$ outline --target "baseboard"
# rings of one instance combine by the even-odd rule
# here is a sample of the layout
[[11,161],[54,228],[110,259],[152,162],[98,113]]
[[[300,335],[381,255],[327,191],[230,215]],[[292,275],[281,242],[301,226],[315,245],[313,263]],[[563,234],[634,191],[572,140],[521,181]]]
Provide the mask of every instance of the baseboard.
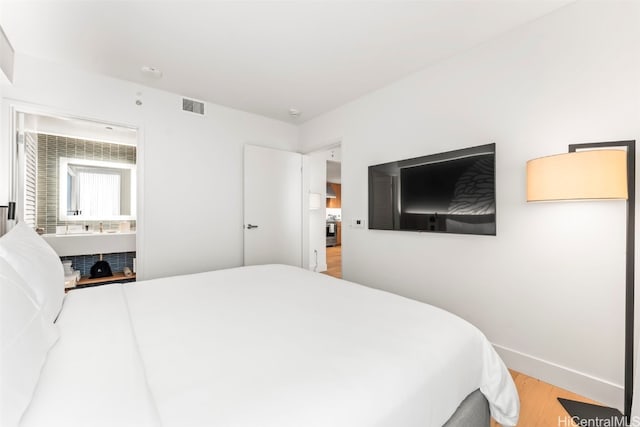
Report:
[[605,380],[529,355],[520,352],[494,343],[494,347],[509,368],[561,388],[568,390],[606,405],[622,410],[624,393],[622,385],[615,384]]

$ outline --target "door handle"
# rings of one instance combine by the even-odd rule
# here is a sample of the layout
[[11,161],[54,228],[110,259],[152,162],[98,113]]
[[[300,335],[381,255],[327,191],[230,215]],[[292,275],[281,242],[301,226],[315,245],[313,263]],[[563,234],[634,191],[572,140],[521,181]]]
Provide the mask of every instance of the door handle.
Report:
[[246,228],[249,229],[253,229],[258,228],[258,225],[247,224]]

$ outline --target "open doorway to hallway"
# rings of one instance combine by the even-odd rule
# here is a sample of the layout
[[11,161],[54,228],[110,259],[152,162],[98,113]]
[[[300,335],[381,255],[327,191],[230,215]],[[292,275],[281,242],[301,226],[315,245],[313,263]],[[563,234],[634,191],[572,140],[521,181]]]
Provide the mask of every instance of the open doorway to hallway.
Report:
[[342,191],[341,168],[341,156],[340,147],[334,147],[327,151],[326,172],[326,245],[327,274],[335,277],[342,278]]
[[341,147],[340,143],[336,143],[306,154],[309,189],[308,244],[308,268],[313,271],[324,273],[338,277],[342,277],[342,247],[343,243],[342,210]]

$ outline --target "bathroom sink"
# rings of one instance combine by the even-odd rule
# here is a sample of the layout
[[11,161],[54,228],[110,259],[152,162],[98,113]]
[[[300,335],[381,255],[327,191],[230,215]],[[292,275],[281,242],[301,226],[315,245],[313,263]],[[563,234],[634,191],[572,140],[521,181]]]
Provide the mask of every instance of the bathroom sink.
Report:
[[65,234],[46,234],[42,236],[47,243],[54,249],[59,256],[69,256],[90,254],[107,253],[130,252],[136,251],[136,235],[135,231],[125,232],[101,232],[86,231],[84,232],[72,232]]
[[78,235],[85,235],[92,234],[95,232],[91,231],[83,231],[85,230],[79,231],[75,231],[69,230],[69,231],[61,233],[57,233],[54,235],[59,236]]
[[135,234],[135,231],[121,232],[117,230],[110,230],[102,232],[96,231],[84,231],[86,230],[79,231],[75,231],[69,230],[68,232],[52,234],[46,234],[46,236],[50,236],[54,235],[60,237],[68,236],[87,235],[103,235],[124,234],[122,235],[131,234]]

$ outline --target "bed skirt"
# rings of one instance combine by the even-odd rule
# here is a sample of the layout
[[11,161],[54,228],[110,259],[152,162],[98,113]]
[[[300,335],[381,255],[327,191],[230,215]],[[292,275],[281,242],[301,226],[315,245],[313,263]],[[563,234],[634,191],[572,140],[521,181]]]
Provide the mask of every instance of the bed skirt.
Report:
[[491,417],[488,402],[479,389],[470,394],[465,398],[449,420],[445,423],[443,427],[448,427],[489,426]]

